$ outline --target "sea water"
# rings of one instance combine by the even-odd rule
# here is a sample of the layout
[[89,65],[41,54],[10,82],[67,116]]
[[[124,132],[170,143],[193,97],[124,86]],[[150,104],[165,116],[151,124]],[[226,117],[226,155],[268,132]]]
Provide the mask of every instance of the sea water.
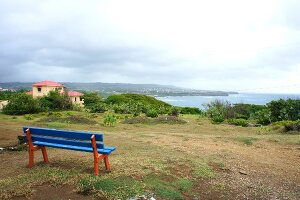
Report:
[[175,106],[180,106],[197,107],[201,109],[204,109],[206,104],[212,101],[217,100],[227,101],[233,104],[240,103],[249,104],[264,105],[273,100],[286,99],[300,99],[300,94],[262,94],[244,93],[240,93],[238,94],[234,94],[227,96],[175,96],[155,97],[158,99],[168,103]]

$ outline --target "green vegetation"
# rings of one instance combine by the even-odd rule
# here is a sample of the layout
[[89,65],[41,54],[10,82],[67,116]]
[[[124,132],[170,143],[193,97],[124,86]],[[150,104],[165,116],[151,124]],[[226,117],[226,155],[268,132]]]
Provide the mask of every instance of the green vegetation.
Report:
[[97,105],[102,103],[103,102],[103,98],[98,94],[100,93],[94,92],[84,92],[84,97],[83,95],[84,102],[84,106],[87,108],[91,108]]
[[18,93],[14,95],[13,95],[10,100],[8,104],[3,108],[2,112],[6,114],[12,115],[16,115],[29,114],[36,113],[41,111],[40,103],[38,100],[34,99],[33,98],[33,97],[23,93]]
[[257,138],[244,136],[238,136],[240,137],[236,137],[235,140],[243,143],[247,145],[252,145],[253,143],[253,142],[257,140]]
[[68,110],[72,109],[72,104],[67,94],[61,94],[57,91],[50,91],[48,95],[40,98],[39,101],[41,102],[41,106],[42,106],[44,110]]
[[295,100],[289,99],[285,100],[281,99],[276,101],[272,101],[265,106],[254,105],[248,104],[235,104],[233,105],[228,102],[216,100],[206,105],[207,109],[205,114],[210,118],[213,123],[221,123],[227,119],[227,123],[239,126],[248,126],[249,122],[256,123],[260,125],[268,125],[273,122],[286,121],[286,122],[277,124],[277,126],[283,126],[286,132],[293,131],[299,131],[300,109],[300,100]]
[[104,118],[103,123],[105,124],[103,125],[111,126],[115,126],[115,125],[117,121],[117,117],[116,119],[115,115],[111,114],[107,114]]
[[244,119],[229,119],[227,120],[228,124],[230,124],[238,126],[247,127],[248,125],[248,121]]

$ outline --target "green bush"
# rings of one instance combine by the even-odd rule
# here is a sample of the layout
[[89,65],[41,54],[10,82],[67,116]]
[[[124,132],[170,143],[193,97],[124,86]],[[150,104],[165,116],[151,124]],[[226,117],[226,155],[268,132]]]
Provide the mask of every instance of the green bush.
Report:
[[271,118],[272,122],[274,122],[284,120],[290,120],[294,121],[300,119],[300,99],[289,99],[285,100],[281,99],[280,100],[272,101],[271,102],[267,104],[267,106],[271,113]]
[[67,110],[72,109],[73,106],[67,94],[61,94],[57,91],[50,91],[48,95],[41,98],[40,97],[40,101],[42,106],[43,107],[48,110]]
[[207,109],[206,112],[207,116],[211,118],[213,122],[220,123],[222,120],[222,123],[225,119],[234,118],[234,112],[231,104],[228,102],[227,101],[215,100],[205,105]]
[[26,120],[33,120],[33,115],[29,114],[25,114],[24,117]]
[[149,117],[153,118],[158,117],[158,114],[156,110],[152,109],[150,110],[146,113],[147,118],[148,117]]
[[111,126],[115,126],[115,125],[117,121],[117,117],[116,119],[115,115],[109,114],[105,116],[103,121],[104,125]]
[[103,113],[107,111],[108,109],[106,104],[102,102],[97,103],[92,105],[90,105],[90,112],[93,113]]
[[40,112],[41,110],[39,101],[35,99],[33,99],[33,97],[24,93],[19,93],[12,97],[8,104],[4,107],[2,111],[4,114],[15,115],[29,114],[36,113]]
[[248,121],[244,119],[228,119],[228,124],[230,124],[238,126],[247,127],[248,125]]
[[271,113],[269,109],[265,109],[258,111],[253,114],[252,118],[256,120],[258,124],[267,125],[271,123]]
[[199,108],[191,107],[183,107],[180,109],[180,113],[183,114],[190,114],[194,115],[198,114],[202,114],[202,112]]
[[293,121],[287,120],[283,120],[285,121],[279,121],[271,124],[276,127],[283,127],[283,131],[285,132],[294,131],[300,132],[300,120]]
[[171,112],[170,110],[170,115],[173,116],[174,116],[178,117],[180,113],[180,109],[177,107],[172,107]]
[[105,101],[106,103],[115,113],[120,114],[133,114],[134,116],[138,116],[142,113],[144,113],[147,115],[148,112],[152,112],[152,110],[154,110],[159,114],[167,114],[172,106],[166,103],[145,95],[133,94],[121,94],[119,95],[113,95],[108,97]]
[[240,118],[248,120],[246,119],[248,119],[256,112],[266,108],[266,106],[261,105],[245,104],[234,104],[233,106],[234,118],[240,119]]
[[84,92],[84,96],[83,97],[84,101],[84,105],[86,108],[90,108],[95,106],[96,105],[101,104],[103,102],[103,98],[98,94],[100,93],[94,92]]

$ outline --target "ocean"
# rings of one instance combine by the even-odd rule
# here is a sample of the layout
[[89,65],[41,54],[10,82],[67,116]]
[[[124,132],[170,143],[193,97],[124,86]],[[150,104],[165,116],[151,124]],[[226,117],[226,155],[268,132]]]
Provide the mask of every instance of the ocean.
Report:
[[273,100],[286,99],[290,98],[293,99],[300,99],[300,94],[265,94],[259,93],[261,94],[247,93],[242,93],[238,94],[234,94],[227,96],[175,96],[155,97],[158,99],[168,103],[175,106],[179,106],[186,107],[184,106],[193,107],[197,107],[204,110],[205,106],[204,105],[212,101],[217,99],[220,100],[227,101],[234,104],[239,103],[249,104],[264,105],[269,102]]

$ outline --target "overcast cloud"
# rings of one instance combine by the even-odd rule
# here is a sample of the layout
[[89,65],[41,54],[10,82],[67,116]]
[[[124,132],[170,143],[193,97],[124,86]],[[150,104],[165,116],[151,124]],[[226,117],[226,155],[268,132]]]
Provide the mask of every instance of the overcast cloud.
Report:
[[252,92],[300,93],[300,0],[253,0],[249,1],[231,0],[191,1],[157,0],[145,1],[141,0],[73,1],[58,1],[0,0],[0,82],[21,81],[38,81],[46,79],[57,81],[84,82],[117,82],[169,84],[184,87],[200,89],[229,90]]

